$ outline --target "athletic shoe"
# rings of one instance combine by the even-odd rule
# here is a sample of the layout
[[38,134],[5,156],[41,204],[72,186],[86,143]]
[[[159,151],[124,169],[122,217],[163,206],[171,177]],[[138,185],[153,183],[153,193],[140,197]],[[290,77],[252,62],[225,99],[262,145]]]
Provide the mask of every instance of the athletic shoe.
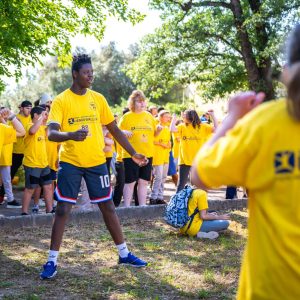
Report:
[[119,262],[117,263],[125,265],[130,265],[130,266],[138,268],[147,266],[147,262],[144,261],[135,256],[130,252],[129,252],[128,256],[124,258],[121,258],[119,255]]
[[21,214],[22,216],[26,216],[30,214],[23,212]]
[[18,202],[16,200],[12,200],[14,201],[7,202],[7,208],[22,208],[22,205]]
[[0,195],[0,205],[4,204],[5,203],[4,198],[4,196]]
[[219,234],[218,233],[214,231],[209,231],[211,232],[198,232],[197,234],[197,238],[205,238],[213,240],[214,239],[218,238]]
[[41,197],[39,200],[39,204],[37,204],[41,207],[45,207],[46,206],[45,202]]
[[43,279],[50,279],[54,277],[57,273],[57,266],[53,264],[55,263],[52,261],[48,261],[44,266],[43,264],[43,269],[44,269],[40,274],[40,278]]
[[39,211],[39,206],[38,205],[34,205],[32,208],[32,212],[33,214],[37,214]]
[[157,199],[157,202],[155,203],[160,204],[167,204],[164,200],[160,199]]
[[150,197],[149,201],[150,199],[150,205],[156,205],[157,204],[157,200],[155,199],[151,199]]

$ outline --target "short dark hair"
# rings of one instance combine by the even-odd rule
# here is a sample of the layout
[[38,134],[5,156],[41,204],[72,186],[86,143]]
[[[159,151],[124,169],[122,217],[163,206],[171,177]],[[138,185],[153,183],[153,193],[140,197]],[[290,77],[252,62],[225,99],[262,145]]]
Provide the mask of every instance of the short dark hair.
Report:
[[72,67],[72,72],[74,71],[78,71],[77,72],[81,69],[82,65],[87,64],[91,64],[91,57],[86,54],[78,54],[80,55],[75,55],[73,56]]
[[40,106],[36,106],[34,107],[33,107],[30,113],[32,120],[34,117],[34,115],[35,113],[39,115],[44,111],[45,111],[45,108],[44,108]]
[[29,100],[25,100],[23,101],[22,102],[20,106],[22,107],[25,107],[32,106],[32,104]]

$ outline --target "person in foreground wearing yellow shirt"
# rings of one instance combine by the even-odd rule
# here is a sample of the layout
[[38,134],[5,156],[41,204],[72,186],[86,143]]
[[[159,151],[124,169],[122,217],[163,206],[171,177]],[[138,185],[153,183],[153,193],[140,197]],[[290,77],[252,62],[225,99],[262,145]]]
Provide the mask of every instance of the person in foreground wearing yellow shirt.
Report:
[[287,98],[265,103],[255,108],[264,98],[263,93],[248,92],[240,94],[230,99],[227,117],[212,138],[199,152],[194,163],[192,171],[193,182],[199,187],[216,187],[223,184],[228,185],[245,186],[249,192],[249,202],[248,239],[243,259],[237,296],[238,300],[261,299],[283,299],[296,300],[300,299],[300,200],[300,155],[300,60],[300,24],[298,24],[291,35],[287,54],[288,60],[287,66],[283,73],[283,81],[287,87]]
[[44,122],[47,118],[47,113],[44,107],[35,106],[31,111],[31,115],[32,123],[28,124],[25,137],[24,138],[24,143],[25,147],[23,163],[25,172],[25,188],[23,196],[22,209],[22,215],[28,215],[28,210],[31,199],[36,188],[42,186],[43,190],[47,213],[52,213],[53,205],[52,182],[47,156],[46,147],[46,134]]
[[64,91],[54,99],[48,120],[48,140],[62,143],[59,155],[59,166],[57,184],[55,194],[58,202],[52,231],[50,249],[47,263],[43,266],[43,270],[40,274],[40,279],[51,279],[57,274],[57,260],[63,236],[65,225],[73,205],[76,204],[82,178],[84,177],[87,187],[91,203],[97,204],[102,213],[106,225],[115,243],[119,253],[119,264],[124,264],[136,267],[145,267],[147,263],[130,253],[125,242],[119,220],[112,199],[112,191],[109,179],[104,150],[104,139],[101,125],[105,125],[115,139],[130,155],[135,163],[141,166],[145,165],[149,162],[144,155],[138,154],[130,144],[125,136],[117,126],[113,115],[104,96],[90,89],[94,78],[91,58],[84,54],[73,57],[72,68],[72,76],[73,82],[71,88]]
[[204,190],[199,189],[195,189],[192,193],[191,197],[188,201],[188,215],[191,217],[197,208],[199,212],[195,215],[191,223],[189,222],[182,228],[180,228],[180,233],[189,235],[190,236],[200,238],[216,239],[219,235],[218,232],[222,231],[227,229],[229,225],[229,220],[230,218],[228,214],[219,215],[215,212],[207,212],[208,207],[207,194]]
[[[1,127],[0,148],[3,148],[0,152],[0,172],[2,183],[0,195],[0,205],[4,204],[4,195],[6,194],[8,203],[13,203],[15,202],[13,193],[12,188],[10,170],[12,162],[12,157],[13,143],[16,140],[12,140],[16,132],[16,137],[20,137],[25,135],[25,130],[21,123],[11,111],[5,108],[1,108],[0,113],[0,123]],[[10,138],[7,134],[6,131],[10,132]],[[4,126],[4,124],[9,124],[9,126]]]
[[159,133],[155,136],[154,141],[153,164],[153,183],[150,196],[150,205],[161,204],[166,204],[163,198],[164,196],[164,184],[167,177],[168,170],[169,164],[169,154],[171,147],[171,135],[169,127],[170,114],[167,110],[163,110],[158,113],[159,127]]

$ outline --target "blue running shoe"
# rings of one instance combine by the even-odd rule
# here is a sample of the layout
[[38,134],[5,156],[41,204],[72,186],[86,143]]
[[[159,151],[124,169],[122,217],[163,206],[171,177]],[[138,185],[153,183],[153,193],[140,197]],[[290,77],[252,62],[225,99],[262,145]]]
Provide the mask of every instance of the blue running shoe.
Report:
[[144,261],[135,256],[130,252],[129,252],[128,256],[124,258],[121,258],[119,255],[119,262],[117,263],[125,265],[130,265],[130,266],[138,268],[147,266],[147,262]]
[[54,277],[57,273],[57,266],[53,264],[55,263],[53,261],[49,261],[44,265],[43,266],[44,270],[40,274],[40,278],[43,279],[50,279]]

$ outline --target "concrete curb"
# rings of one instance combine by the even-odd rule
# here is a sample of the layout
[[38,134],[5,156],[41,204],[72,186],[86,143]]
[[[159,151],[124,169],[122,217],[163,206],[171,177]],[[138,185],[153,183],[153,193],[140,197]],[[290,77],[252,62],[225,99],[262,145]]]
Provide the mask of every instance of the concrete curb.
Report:
[[[40,226],[52,226],[54,219],[54,215],[50,214],[45,214],[41,215],[16,216],[6,217],[0,217],[0,229],[11,228],[31,227]],[[165,209],[165,205],[154,205],[152,206],[138,207],[122,208],[117,208],[116,211],[121,221],[121,222],[134,219],[138,220],[153,219],[162,218]],[[84,222],[103,222],[103,217],[99,210],[81,211],[73,211],[68,222],[76,224]],[[217,210],[221,210],[242,209],[247,207],[247,199],[239,199],[235,200],[209,200],[209,209]]]

